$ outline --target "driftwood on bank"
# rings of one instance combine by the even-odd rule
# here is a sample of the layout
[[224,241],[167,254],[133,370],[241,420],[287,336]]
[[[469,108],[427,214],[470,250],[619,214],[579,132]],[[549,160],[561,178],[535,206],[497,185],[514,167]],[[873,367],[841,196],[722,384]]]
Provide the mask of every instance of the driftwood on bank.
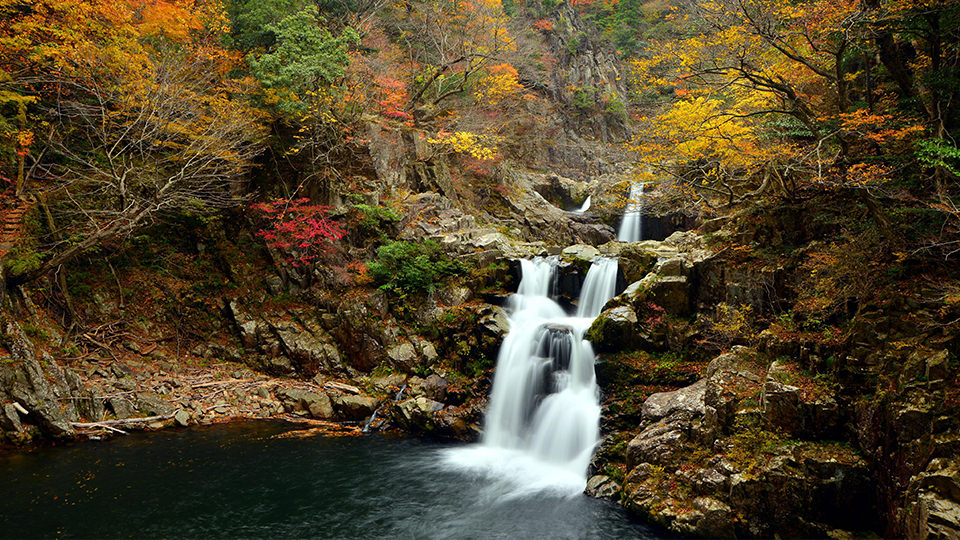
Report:
[[117,431],[127,434],[121,430],[114,428],[114,426],[123,426],[169,419],[174,417],[175,413],[138,418],[119,419],[115,420],[108,420],[97,422],[70,422],[71,426],[77,428],[103,428],[113,431]]

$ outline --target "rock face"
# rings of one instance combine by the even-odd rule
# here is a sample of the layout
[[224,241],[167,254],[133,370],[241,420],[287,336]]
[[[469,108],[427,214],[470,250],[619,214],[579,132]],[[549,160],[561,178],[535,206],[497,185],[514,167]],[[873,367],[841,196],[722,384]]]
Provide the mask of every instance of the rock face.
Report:
[[71,438],[76,434],[69,422],[76,422],[83,418],[99,419],[103,411],[103,403],[94,398],[82,385],[80,377],[72,371],[62,367],[51,357],[45,353],[37,351],[18,323],[8,319],[0,319],[0,401],[3,405],[3,420],[0,424],[10,440],[19,440],[25,437],[21,420],[36,425],[44,436],[58,439]]
[[[777,430],[777,411],[798,415],[806,399],[796,394],[795,406],[778,409],[771,404],[790,391],[769,382],[777,377],[777,367],[768,369],[755,363],[748,349],[736,348],[733,352],[717,357],[708,368],[706,377],[686,388],[652,395],[642,406],[643,430],[628,443],[626,451],[626,477],[622,492],[627,508],[680,533],[706,537],[762,536],[821,536],[836,528],[858,530],[869,523],[875,501],[871,471],[866,461],[850,446],[790,438]],[[768,405],[768,409],[759,408],[755,396]]]
[[908,502],[900,511],[899,516],[901,520],[903,533],[910,539],[935,538],[951,539],[960,537],[960,459],[955,458],[937,458],[931,461],[924,471],[912,478],[907,488],[906,498]]
[[277,375],[286,375],[298,373],[307,378],[312,377],[321,371],[334,374],[351,374],[350,368],[342,363],[338,349],[329,333],[321,327],[316,320],[304,313],[291,313],[284,317],[253,317],[246,314],[238,305],[236,301],[231,301],[226,304],[226,309],[233,323],[242,345],[246,351],[259,354],[254,357],[265,371]]

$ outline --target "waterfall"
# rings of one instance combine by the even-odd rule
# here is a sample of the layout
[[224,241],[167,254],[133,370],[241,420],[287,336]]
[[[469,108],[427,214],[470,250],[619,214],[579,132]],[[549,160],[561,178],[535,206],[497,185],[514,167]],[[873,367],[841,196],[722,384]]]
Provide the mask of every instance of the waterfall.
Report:
[[581,493],[586,483],[586,472],[599,438],[600,403],[594,370],[595,355],[584,335],[607,301],[615,295],[617,260],[601,258],[595,261],[588,272],[580,297],[576,316],[569,316],[549,294],[557,268],[557,259],[538,259],[521,261],[522,278],[517,293],[508,299],[510,329],[500,349],[481,444],[449,452],[447,461],[460,468],[488,473],[510,484],[501,494],[551,489],[570,495]]
[[585,213],[590,208],[591,204],[591,196],[588,195],[584,202],[580,208],[571,212],[571,213],[581,215]]
[[642,181],[632,184],[618,235],[618,240],[625,242],[636,242],[642,240],[642,205],[643,185]]
[[577,317],[584,318],[595,319],[601,312],[605,303],[615,296],[618,266],[618,261],[614,259],[602,258],[595,261],[589,269],[580,294]]

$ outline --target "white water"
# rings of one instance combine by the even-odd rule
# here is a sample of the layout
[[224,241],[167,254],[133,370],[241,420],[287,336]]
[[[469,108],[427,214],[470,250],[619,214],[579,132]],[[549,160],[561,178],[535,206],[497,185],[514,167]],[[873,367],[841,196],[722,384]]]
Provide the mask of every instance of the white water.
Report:
[[578,209],[571,212],[577,214],[584,214],[590,208],[591,204],[591,196],[588,195],[581,207]]
[[632,184],[630,191],[620,229],[618,232],[618,240],[625,242],[636,242],[642,240],[642,207],[643,185],[642,181]]
[[522,278],[517,293],[510,298],[510,330],[500,350],[481,444],[447,453],[447,463],[457,468],[481,473],[494,479],[491,489],[501,497],[521,496],[536,491],[549,490],[568,495],[581,494],[586,484],[586,472],[599,438],[599,393],[594,372],[595,357],[591,344],[582,337],[608,300],[615,295],[617,260],[600,258],[591,266],[583,286],[577,316],[569,316],[549,295],[557,264],[555,259],[521,260]]

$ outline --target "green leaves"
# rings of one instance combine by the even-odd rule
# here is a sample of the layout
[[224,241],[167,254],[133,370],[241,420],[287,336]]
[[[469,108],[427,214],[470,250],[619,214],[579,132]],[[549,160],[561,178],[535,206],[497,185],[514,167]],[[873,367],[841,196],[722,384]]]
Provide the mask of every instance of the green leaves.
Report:
[[295,13],[282,18],[278,23],[266,25],[266,30],[275,36],[275,42],[268,52],[250,60],[252,71],[265,88],[277,90],[282,94],[293,94],[281,98],[277,106],[286,112],[300,112],[305,106],[296,98],[334,83],[344,75],[345,68],[349,63],[348,47],[361,41],[359,35],[352,27],[346,27],[338,37],[322,26],[324,21],[315,5],[308,5]]
[[917,152],[917,158],[926,165],[933,167],[941,167],[956,176],[960,176],[960,149],[948,140],[942,139],[935,138],[931,139],[925,139],[918,142],[919,149]]
[[428,240],[420,243],[393,241],[377,249],[377,261],[368,265],[370,275],[382,289],[406,292],[431,291],[440,279],[449,276],[462,274],[465,270],[462,264],[447,257],[436,242]]

